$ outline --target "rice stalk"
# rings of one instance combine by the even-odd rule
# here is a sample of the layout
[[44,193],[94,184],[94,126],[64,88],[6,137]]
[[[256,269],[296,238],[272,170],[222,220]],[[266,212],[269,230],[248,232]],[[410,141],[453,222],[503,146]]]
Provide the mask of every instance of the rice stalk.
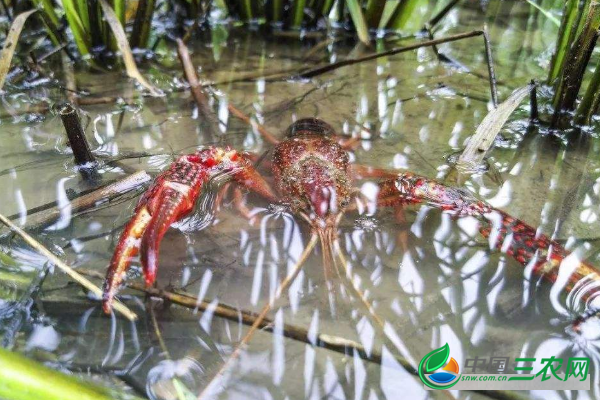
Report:
[[31,0],[37,8],[41,9],[48,19],[52,24],[52,25],[58,29],[60,22],[58,15],[57,15],[51,0]]
[[55,46],[60,46],[63,41],[62,36],[60,30],[60,23],[59,18],[50,0],[32,0],[32,2],[41,12],[40,14],[42,21],[47,28],[50,39]]
[[573,110],[583,79],[590,58],[598,37],[598,30],[600,27],[600,2],[593,1],[590,5],[585,22],[580,34],[572,45],[565,61],[565,67],[561,78],[556,87],[553,101],[554,111],[551,126],[556,128],[563,123],[565,113]]
[[130,39],[130,46],[133,48],[146,48],[148,44],[148,41],[151,28],[152,18],[155,7],[155,0],[139,0],[138,6],[132,32]]
[[306,3],[306,0],[297,0],[293,2],[292,8],[292,12],[291,27],[297,29],[301,27],[303,21],[304,15],[304,11]]
[[366,21],[369,28],[378,28],[387,2],[386,0],[368,0],[366,8],[365,15]]
[[240,12],[241,16],[244,21],[251,21],[253,18],[252,5],[252,1],[250,0],[239,0],[239,4]]
[[269,22],[281,22],[283,18],[283,1],[281,0],[271,0],[268,6],[267,13]]
[[582,125],[590,124],[592,116],[597,113],[600,102],[600,59],[597,64],[594,72],[583,97],[575,113],[575,124]]
[[135,62],[128,40],[123,28],[113,10],[105,0],[98,0],[101,6],[106,20],[116,39],[118,48],[121,53],[126,69],[128,76],[135,79],[154,96],[161,96],[162,92],[149,83],[140,73]]
[[389,28],[396,30],[401,30],[406,29],[407,24],[414,15],[414,14],[422,0],[403,0],[396,9],[390,20],[389,24]]
[[78,49],[82,56],[88,56],[91,52],[91,46],[88,33],[85,29],[82,21],[77,11],[75,4],[72,0],[62,0],[64,10],[67,21],[71,30]]
[[121,25],[125,26],[125,22],[126,0],[113,0],[113,7],[116,15]]
[[346,0],[346,4],[350,13],[351,18],[354,24],[359,40],[368,46],[370,43],[370,39],[367,24],[364,16],[362,10],[361,6],[358,0]]
[[574,25],[577,19],[579,0],[567,0],[564,7],[562,18],[556,44],[556,49],[551,60],[550,67],[550,71],[547,80],[549,84],[553,83],[558,77],[563,68],[565,58],[570,48],[575,32]]
[[89,33],[91,29],[90,26],[90,17],[88,1],[86,0],[74,0],[74,4],[77,14],[80,19],[82,24],[83,30]]

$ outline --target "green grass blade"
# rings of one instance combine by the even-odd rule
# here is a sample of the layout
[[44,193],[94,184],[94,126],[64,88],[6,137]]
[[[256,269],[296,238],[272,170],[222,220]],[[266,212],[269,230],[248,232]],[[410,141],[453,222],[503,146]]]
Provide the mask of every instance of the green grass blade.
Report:
[[575,116],[575,122],[580,125],[589,124],[593,115],[597,111],[598,105],[600,102],[600,60],[599,60],[585,93],[577,109]]
[[59,27],[60,23],[59,17],[58,17],[51,1],[52,0],[33,0],[33,2],[37,8],[41,9],[46,16],[49,21],[57,28]]
[[63,7],[65,11],[65,15],[68,23],[73,35],[77,46],[80,52],[84,56],[90,55],[91,49],[89,39],[89,37],[83,26],[82,22],[77,13],[75,5],[73,0],[62,0]]
[[142,75],[139,71],[136,64],[126,35],[123,28],[113,10],[105,0],[98,0],[101,6],[106,20],[115,37],[125,65],[128,76],[135,79],[144,87],[149,90],[153,96],[161,96],[162,92],[149,83]]
[[291,27],[297,29],[301,27],[304,16],[304,11],[306,4],[306,0],[298,0],[293,2],[292,17],[291,23]]
[[405,29],[407,25],[418,6],[421,0],[405,0],[401,1],[394,14],[390,19],[390,28],[396,30],[401,30]]
[[328,17],[334,4],[334,0],[325,0],[321,12],[324,16]]
[[77,13],[82,24],[83,28],[86,32],[90,31],[89,13],[88,0],[75,0],[74,5],[75,5],[75,9]]
[[367,3],[365,15],[366,21],[369,28],[378,28],[385,8],[388,2],[385,0],[369,0]]
[[556,48],[550,64],[550,70],[547,81],[550,84],[554,82],[559,76],[561,71],[562,71],[565,57],[569,50],[573,39],[574,25],[577,18],[579,0],[567,0],[563,11],[563,15],[556,44]]
[[537,4],[531,0],[524,0],[527,2],[533,7],[537,9],[545,16],[556,25],[560,27],[561,22],[550,12],[544,9]]
[[114,10],[117,17],[120,23],[124,26],[125,24],[125,16],[126,4],[126,0],[114,0],[113,3]]
[[22,29],[28,17],[38,10],[34,9],[19,14],[14,20],[10,28],[1,53],[0,54],[0,91],[4,84],[7,74],[9,70],[16,46],[17,46]]
[[61,373],[18,354],[0,348],[0,398],[14,400],[113,400],[117,399],[142,400],[137,397],[126,395],[121,395],[108,389],[75,378]]
[[387,2],[378,27],[380,29],[385,29],[388,25],[393,16],[395,15],[396,11],[400,4],[400,1],[389,1],[391,2]]
[[370,39],[367,25],[360,5],[358,0],[346,0],[346,4],[358,35],[360,41],[368,45],[370,44]]

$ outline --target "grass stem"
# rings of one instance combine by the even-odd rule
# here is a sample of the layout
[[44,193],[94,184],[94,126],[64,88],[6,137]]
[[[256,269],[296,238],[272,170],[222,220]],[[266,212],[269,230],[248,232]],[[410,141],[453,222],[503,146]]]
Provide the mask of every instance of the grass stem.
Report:
[[[32,237],[23,230],[17,226],[6,217],[0,213],[0,222],[7,226],[12,231],[19,236],[29,245],[39,253],[46,257],[49,261],[83,287],[99,297],[102,297],[102,290],[61,260],[53,253]],[[137,315],[123,304],[117,301],[113,306],[113,308],[129,320],[133,321],[137,320]]]

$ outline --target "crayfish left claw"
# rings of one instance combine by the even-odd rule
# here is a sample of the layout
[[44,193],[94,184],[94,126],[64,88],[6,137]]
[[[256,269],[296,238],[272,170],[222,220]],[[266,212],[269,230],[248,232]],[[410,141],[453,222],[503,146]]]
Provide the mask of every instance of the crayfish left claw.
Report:
[[132,258],[138,255],[139,251],[139,240],[151,219],[151,217],[145,205],[141,204],[136,209],[134,216],[128,223],[122,233],[119,241],[112,258],[103,287],[103,309],[105,313],[110,313],[111,309],[111,305],[115,294],[123,279],[130,265]]
[[140,200],[133,216],[121,235],[109,267],[103,289],[103,308],[106,313],[110,313],[112,301],[131,263],[131,259],[139,254],[147,286],[152,285],[156,278],[160,242],[171,225],[192,212],[204,184],[216,176],[223,176],[227,179],[233,179],[268,198],[275,198],[268,185],[253,168],[248,160],[234,150],[215,147],[209,147],[193,154],[180,157],[169,169],[158,176],[151,187]]

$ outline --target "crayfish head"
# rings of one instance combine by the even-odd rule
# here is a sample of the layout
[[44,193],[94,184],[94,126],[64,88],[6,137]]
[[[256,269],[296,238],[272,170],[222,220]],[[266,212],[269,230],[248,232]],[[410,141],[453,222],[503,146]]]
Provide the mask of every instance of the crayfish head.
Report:
[[299,208],[307,214],[313,223],[321,226],[330,225],[336,220],[338,215],[342,213],[349,204],[350,196],[350,191],[346,176],[335,169],[329,168],[327,164],[323,163],[316,159],[309,159],[302,163],[295,186],[298,194],[297,200],[300,204]]

